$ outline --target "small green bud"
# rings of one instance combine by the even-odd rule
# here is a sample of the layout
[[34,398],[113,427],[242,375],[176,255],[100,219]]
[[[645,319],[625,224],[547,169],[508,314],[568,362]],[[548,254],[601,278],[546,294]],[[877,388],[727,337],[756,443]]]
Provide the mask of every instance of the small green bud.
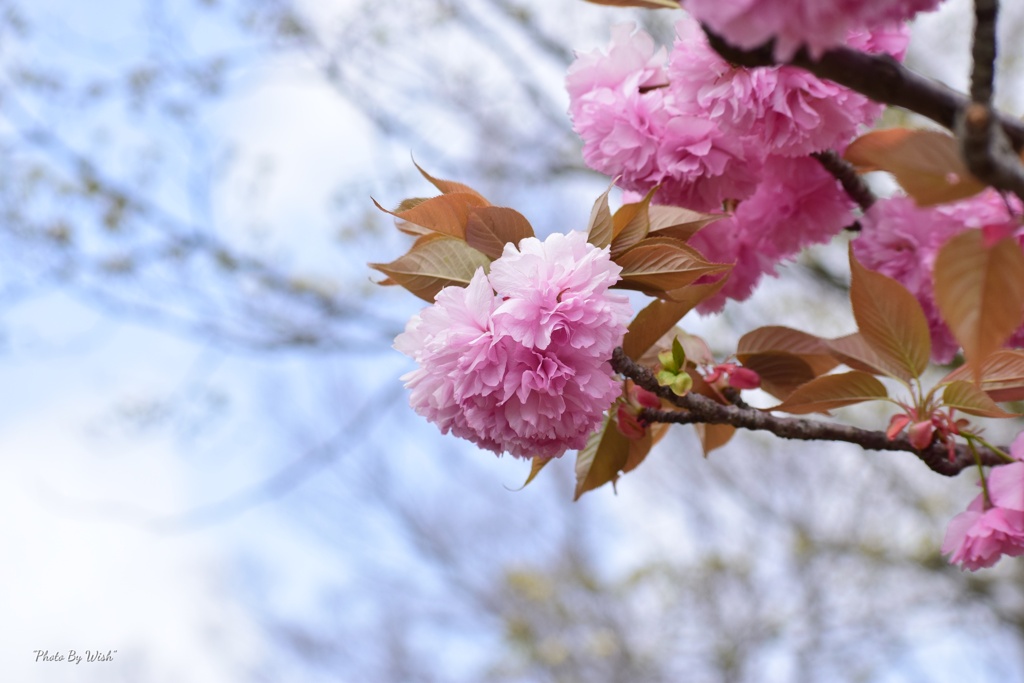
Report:
[[684,372],[678,375],[677,375],[675,380],[670,386],[671,391],[678,396],[682,396],[689,392],[693,385],[693,381],[690,375]]

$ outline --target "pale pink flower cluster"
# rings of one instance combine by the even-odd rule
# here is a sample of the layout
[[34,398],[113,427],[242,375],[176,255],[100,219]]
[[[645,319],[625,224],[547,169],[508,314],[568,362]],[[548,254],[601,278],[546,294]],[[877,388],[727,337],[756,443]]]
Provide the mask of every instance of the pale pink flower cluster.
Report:
[[[853,221],[853,206],[838,183],[807,154],[844,147],[861,128],[875,120],[882,108],[861,95],[792,67],[746,69],[729,64],[712,50],[697,22],[687,17],[676,24],[677,39],[670,53],[657,49],[650,36],[630,25],[616,26],[609,49],[579,56],[568,72],[567,84],[574,127],[584,141],[583,156],[589,166],[617,179],[619,187],[640,194],[660,185],[655,201],[701,211],[719,211],[738,202],[730,217],[706,228],[691,242],[712,261],[735,263],[729,282],[717,298],[701,306],[703,311],[719,309],[727,298],[746,299],[762,275],[809,244],[826,241]],[[846,36],[851,46],[869,51],[886,51],[901,58],[909,37],[904,27],[889,25],[872,31],[854,30]]]
[[[918,207],[912,199],[902,196],[879,200],[867,211],[861,221],[862,229],[859,237],[854,242],[854,254],[865,267],[882,273],[899,281],[918,299],[929,322],[932,340],[932,357],[936,362],[945,363],[951,360],[959,348],[948,327],[943,321],[935,300],[933,270],[938,251],[950,238],[969,229],[983,229],[1000,234],[1015,234],[1021,231],[1019,217],[1024,209],[1016,198],[1005,198],[990,188],[976,196],[956,202],[926,208]],[[1024,327],[1010,341],[1015,345],[1024,342]]]
[[806,47],[812,57],[818,58],[825,50],[845,45],[850,31],[871,30],[886,22],[900,22],[911,18],[917,13],[935,9],[942,0],[844,0],[840,2],[817,0],[684,0],[684,8],[699,21],[706,24],[731,44],[741,48],[752,49],[774,39],[774,55],[781,60],[789,60],[801,47]]
[[518,457],[556,457],[585,445],[588,436],[600,426],[604,412],[621,393],[621,383],[614,378],[609,362],[614,348],[621,344],[631,312],[627,297],[608,290],[619,278],[621,268],[610,260],[609,251],[587,244],[585,233],[554,234],[543,242],[534,237],[522,240],[518,248],[508,244],[487,275],[479,268],[467,287],[447,287],[438,294],[434,304],[412,318],[395,341],[395,348],[416,360],[420,367],[404,376],[413,409],[442,429],[497,453],[507,451]]
[[[965,512],[959,514],[950,521],[942,547],[942,554],[950,554],[950,561],[972,571],[994,565],[1003,555],[1014,556],[1024,555],[1024,461],[993,468],[987,478],[988,502],[983,491],[972,501]],[[1011,455],[1019,461],[1024,459],[1024,434],[1020,434],[1011,446]]]

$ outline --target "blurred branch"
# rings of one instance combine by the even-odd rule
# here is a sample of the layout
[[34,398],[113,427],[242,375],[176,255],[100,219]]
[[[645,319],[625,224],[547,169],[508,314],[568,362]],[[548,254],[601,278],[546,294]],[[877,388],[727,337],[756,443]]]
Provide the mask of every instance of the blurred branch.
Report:
[[824,168],[838,180],[849,197],[855,201],[863,211],[867,211],[874,203],[877,198],[852,165],[832,149],[811,154]]
[[971,103],[957,120],[956,131],[961,141],[963,157],[969,170],[978,179],[995,188],[1012,192],[1024,200],[1024,167],[1002,129],[995,125],[995,114],[992,108],[993,87],[997,49],[996,33],[998,10],[998,0],[975,0],[975,28],[972,47]]
[[[926,78],[907,68],[888,55],[879,56],[866,54],[849,48],[837,48],[826,52],[816,61],[802,48],[788,64],[804,69],[821,78],[827,79],[865,95],[875,101],[903,108],[926,117],[951,130],[955,129],[958,120],[971,102],[969,98],[936,81]],[[775,66],[779,64],[773,56],[773,44],[769,43],[758,48],[745,50],[732,46],[721,37],[705,28],[710,44],[726,60],[745,67]],[[993,114],[1016,151],[1024,148],[1024,122],[999,114]]]
[[[855,444],[867,450],[914,452],[931,470],[946,476],[953,476],[965,469],[975,466],[974,453],[965,445],[956,445],[952,458],[944,445],[935,442],[925,450],[916,450],[904,434],[891,440],[884,431],[871,431],[851,426],[799,418],[773,416],[770,412],[730,405],[724,405],[692,392],[679,397],[666,387],[660,386],[652,372],[629,358],[620,348],[616,348],[611,365],[616,371],[632,379],[641,387],[671,401],[684,410],[674,411],[644,409],[641,414],[648,421],[681,424],[726,424],[745,429],[767,431],[785,439],[838,441]],[[978,452],[982,464],[993,466],[1003,464],[1003,460],[995,453],[980,448]]]

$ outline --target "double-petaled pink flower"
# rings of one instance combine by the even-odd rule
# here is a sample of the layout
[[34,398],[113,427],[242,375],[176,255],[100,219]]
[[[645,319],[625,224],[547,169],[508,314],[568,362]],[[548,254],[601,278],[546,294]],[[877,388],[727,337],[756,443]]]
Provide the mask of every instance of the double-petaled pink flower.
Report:
[[[1024,461],[996,467],[988,474],[987,483],[988,501],[985,493],[979,494],[964,511],[950,521],[942,547],[942,553],[950,555],[950,561],[972,571],[994,565],[1002,555],[1016,556],[1024,555]],[[1024,432],[1011,445],[1011,455],[1019,461],[1024,459]]]
[[582,232],[553,235],[543,242],[535,238],[523,239],[518,247],[506,245],[503,255],[492,264],[489,276],[478,270],[467,287],[447,287],[439,293],[434,304],[412,318],[404,332],[396,338],[395,347],[416,360],[420,367],[404,376],[414,409],[440,428],[497,453],[507,451],[518,457],[556,457],[585,445],[588,436],[600,426],[603,414],[621,392],[621,383],[614,378],[609,362],[613,349],[621,343],[631,311],[627,298],[608,290],[619,279],[620,267],[611,261],[608,250],[591,246]]

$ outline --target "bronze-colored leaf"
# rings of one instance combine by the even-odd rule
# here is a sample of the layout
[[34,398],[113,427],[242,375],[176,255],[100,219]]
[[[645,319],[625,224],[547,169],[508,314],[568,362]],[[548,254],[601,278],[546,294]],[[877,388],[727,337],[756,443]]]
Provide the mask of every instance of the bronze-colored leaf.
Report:
[[593,206],[588,224],[588,242],[599,248],[610,246],[613,236],[613,221],[608,202],[608,197],[613,185],[598,197]]
[[854,315],[861,335],[876,353],[890,364],[897,366],[909,376],[915,378],[919,377],[928,364],[931,352],[931,342],[928,321],[917,299],[897,281],[885,275],[865,269],[856,259],[851,245],[849,252],[851,275],[850,297]]
[[966,360],[978,380],[985,361],[990,355],[1002,347],[1013,332],[1020,327],[1024,316],[1024,256],[1015,238],[1007,237],[990,246],[986,245],[982,230],[969,230],[952,238],[940,249],[934,266],[935,298],[941,313],[958,343],[963,347]]
[[553,458],[535,457],[531,459],[531,471],[522,486],[514,490],[522,490],[534,480],[540,472]]
[[727,217],[721,214],[707,214],[679,207],[663,205],[650,205],[649,210],[649,235],[671,237],[684,241],[688,240],[701,229],[710,224]]
[[576,463],[576,485],[574,500],[578,500],[584,493],[610,482],[614,483],[619,478],[619,473],[626,465],[629,459],[631,443],[613,424],[609,416],[606,416],[602,428],[590,436],[585,447],[578,452]]
[[705,458],[713,451],[725,445],[729,442],[736,432],[736,428],[731,425],[725,424],[694,424],[696,432],[701,443]]
[[466,286],[478,268],[488,266],[490,261],[486,256],[459,239],[443,235],[421,237],[407,253],[391,263],[383,264],[368,264],[373,268],[387,275],[390,280],[428,302],[433,302],[436,295],[442,288],[452,285]]
[[869,132],[853,141],[846,149],[843,157],[863,172],[881,170],[891,173],[904,190],[922,207],[969,197],[981,192],[986,186],[971,175],[964,164],[960,151],[960,144],[954,137],[939,131],[894,128]]
[[[374,200],[374,204],[380,209],[403,221],[419,226],[429,231],[440,233],[465,240],[465,231],[471,209],[487,206],[487,202],[480,195],[463,192],[454,192],[425,200],[410,208],[395,212],[389,211]],[[403,231],[419,234],[424,233],[403,228]]]
[[912,378],[902,365],[894,362],[889,358],[879,355],[865,339],[860,332],[831,340],[824,340],[834,357],[842,363],[853,369],[877,375],[889,376],[907,382]]
[[679,297],[673,301],[655,300],[649,304],[635,316],[634,320],[629,324],[628,331],[623,341],[623,349],[627,356],[638,361],[648,349],[677,324],[682,317],[701,302],[717,293],[725,283],[725,278],[717,282],[698,285],[691,285],[675,292]]
[[798,387],[814,379],[817,375],[814,370],[802,357],[782,351],[767,351],[750,354],[746,354],[740,359],[744,367],[748,368],[756,372],[760,378],[761,384],[760,388],[780,400],[784,400]]
[[[993,400],[999,402],[1024,400],[1024,351],[1007,349],[1002,349],[993,353],[982,363],[980,371],[981,387]],[[948,374],[941,382],[945,383],[972,379],[972,368],[964,364]]]
[[962,412],[982,417],[999,418],[1017,417],[1017,415],[1006,411],[999,407],[991,397],[971,382],[964,380],[958,380],[948,384],[943,393],[943,403],[948,407],[954,408]]
[[423,177],[435,187],[444,194],[459,193],[467,193],[475,195],[480,198],[485,206],[490,203],[478,192],[474,189],[462,183],[435,178],[428,173],[413,160],[414,164]]
[[509,243],[517,246],[521,239],[534,236],[534,231],[528,220],[518,211],[505,207],[487,206],[474,209],[470,212],[467,222],[465,236],[467,244],[493,259],[497,259],[502,255],[505,245]]
[[630,472],[641,464],[646,458],[653,446],[658,443],[667,432],[671,425],[662,423],[655,423],[648,426],[645,435],[639,440],[631,441],[629,452],[627,459],[621,470],[623,474]]
[[613,259],[646,237],[650,228],[649,211],[651,197],[658,190],[657,186],[650,190],[640,202],[625,204],[617,210],[613,216],[613,235],[610,252]]
[[646,239],[619,256],[615,261],[622,267],[621,280],[617,286],[623,288],[636,289],[653,296],[658,296],[667,292],[683,288],[705,275],[722,272],[730,268],[729,264],[719,264],[707,262],[700,253],[679,240],[668,238],[655,237]]
[[821,376],[794,390],[781,404],[769,409],[794,414],[804,414],[816,412],[825,412],[837,408],[871,400],[886,399],[888,395],[886,388],[878,379],[871,375],[860,371],[852,371],[847,373]]
[[747,358],[754,354],[774,352],[783,352],[797,356],[809,366],[815,376],[825,374],[834,368],[838,363],[825,340],[811,334],[783,326],[765,326],[744,334],[737,343],[737,358],[747,366]]

